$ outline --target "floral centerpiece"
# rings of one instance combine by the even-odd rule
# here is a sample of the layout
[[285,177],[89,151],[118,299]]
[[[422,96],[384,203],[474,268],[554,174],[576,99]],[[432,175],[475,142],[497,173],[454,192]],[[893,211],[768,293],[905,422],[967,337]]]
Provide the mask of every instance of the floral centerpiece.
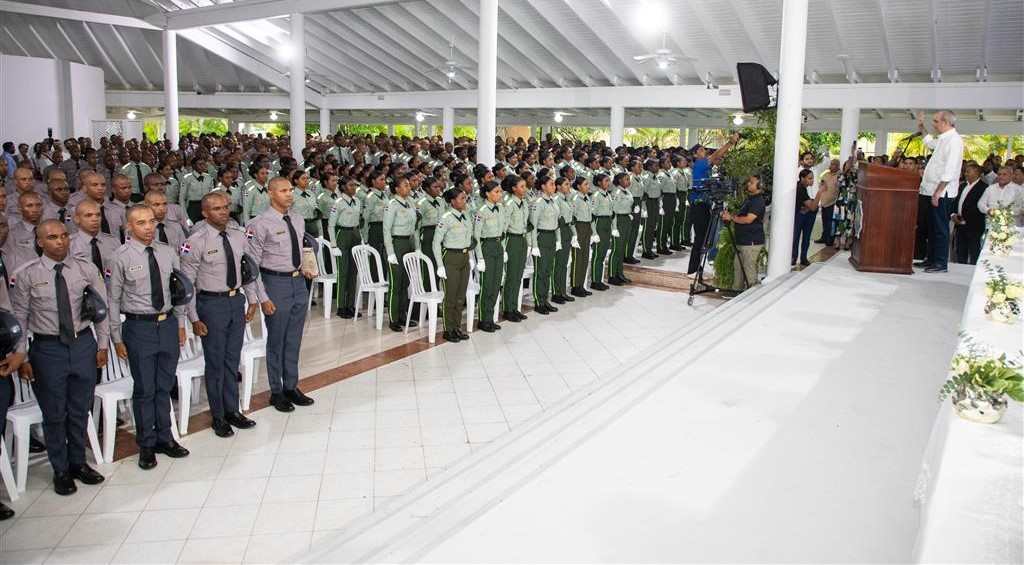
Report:
[[1005,256],[1009,254],[1013,246],[1017,236],[1017,230],[1015,226],[1015,220],[1011,207],[1005,207],[990,209],[987,223],[988,229],[986,237],[991,251],[995,254]]
[[1007,276],[1004,268],[998,265],[993,265],[987,261],[983,261],[983,265],[990,276],[986,282],[985,287],[986,302],[984,308],[986,315],[993,320],[1004,323],[1015,323],[1021,318],[1021,299],[1024,295],[1024,283],[1011,281]]
[[993,355],[968,337],[964,337],[962,352],[956,353],[951,362],[950,377],[942,387],[939,397],[943,402],[947,396],[951,398],[955,412],[962,418],[979,423],[995,423],[1000,420],[1008,405],[1007,397],[1019,402],[1024,402],[1024,371],[1019,360],[1008,359],[1005,353],[998,356]]

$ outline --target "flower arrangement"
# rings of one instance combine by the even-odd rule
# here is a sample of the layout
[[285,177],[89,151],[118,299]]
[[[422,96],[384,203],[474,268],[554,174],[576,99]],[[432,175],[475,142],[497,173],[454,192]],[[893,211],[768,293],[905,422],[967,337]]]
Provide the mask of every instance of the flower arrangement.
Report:
[[990,250],[997,255],[1005,256],[1009,254],[1013,246],[1017,236],[1014,215],[1010,206],[990,209],[989,213],[987,238]]
[[1008,359],[1005,353],[998,356],[994,356],[968,336],[964,336],[962,350],[954,356],[951,362],[950,376],[942,388],[939,395],[940,401],[944,401],[947,397],[951,397],[954,409],[959,416],[972,421],[983,423],[994,423],[999,421],[1008,404],[1006,397],[1024,403],[1024,371],[1019,360]]
[[986,271],[990,275],[985,285],[986,302],[984,308],[986,315],[993,320],[1004,323],[1015,323],[1021,318],[1021,299],[1024,295],[1024,283],[1010,281],[1006,274],[1005,269],[998,265],[993,265],[987,261],[983,261],[983,265]]

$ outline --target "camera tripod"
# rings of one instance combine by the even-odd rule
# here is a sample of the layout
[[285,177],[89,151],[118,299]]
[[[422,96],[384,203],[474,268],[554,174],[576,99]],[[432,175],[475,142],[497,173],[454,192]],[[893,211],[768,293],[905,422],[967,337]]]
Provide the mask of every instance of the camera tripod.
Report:
[[695,295],[723,290],[717,287],[705,283],[703,279],[704,270],[708,259],[709,251],[721,223],[721,214],[725,208],[724,201],[712,200],[711,203],[710,217],[707,230],[704,235],[701,247],[694,246],[693,252],[700,254],[699,264],[694,279],[691,283],[687,302],[687,306],[692,306]]

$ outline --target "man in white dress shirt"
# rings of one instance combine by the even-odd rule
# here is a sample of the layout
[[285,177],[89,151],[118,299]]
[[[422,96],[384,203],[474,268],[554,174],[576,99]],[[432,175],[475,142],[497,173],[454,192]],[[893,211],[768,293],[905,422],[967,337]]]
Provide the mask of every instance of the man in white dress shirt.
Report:
[[[923,265],[926,273],[946,272],[949,252],[950,219],[949,200],[957,197],[964,148],[963,141],[955,127],[956,115],[950,111],[945,110],[934,113],[931,124],[938,136],[925,135],[924,144],[933,151],[930,159],[924,170],[920,187],[920,195],[931,197],[931,208],[927,217],[928,227],[928,248],[926,257]],[[917,113],[918,129],[921,134],[925,133],[923,113]]]
[[1021,197],[1024,188],[1012,182],[1013,170],[1008,166],[1001,166],[998,171],[996,182],[988,186],[979,200],[977,205],[980,212],[987,215],[992,209],[1010,206],[1017,212],[1018,201]]

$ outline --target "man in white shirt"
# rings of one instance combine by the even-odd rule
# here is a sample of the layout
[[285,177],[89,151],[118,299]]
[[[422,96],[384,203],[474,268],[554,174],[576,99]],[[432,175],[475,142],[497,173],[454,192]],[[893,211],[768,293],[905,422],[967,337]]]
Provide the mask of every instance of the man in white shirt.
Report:
[[[932,155],[924,170],[920,186],[920,194],[931,198],[931,208],[927,217],[928,227],[928,251],[923,265],[926,273],[947,272],[950,226],[949,199],[957,197],[964,148],[963,141],[955,127],[956,116],[952,111],[944,110],[934,113],[931,124],[938,136],[926,135],[923,140],[925,145],[932,150]],[[923,113],[917,113],[918,129],[921,134],[925,133]]]
[[1021,197],[1024,188],[1012,182],[1012,169],[1008,166],[1001,166],[998,171],[996,183],[989,185],[979,200],[977,206],[980,212],[987,215],[992,209],[1001,207],[1012,206],[1016,207],[1018,199]]

